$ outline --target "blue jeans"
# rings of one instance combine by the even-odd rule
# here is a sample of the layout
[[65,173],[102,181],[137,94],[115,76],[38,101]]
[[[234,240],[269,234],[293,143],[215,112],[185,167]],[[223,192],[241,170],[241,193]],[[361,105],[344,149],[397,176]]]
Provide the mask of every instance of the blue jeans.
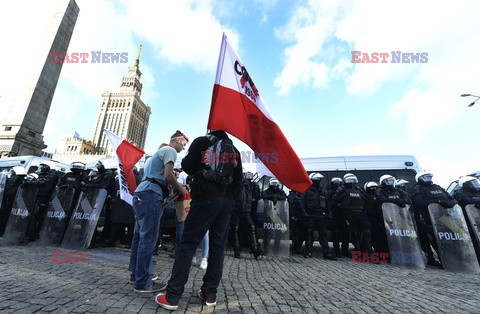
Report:
[[233,199],[221,196],[216,197],[204,200],[192,200],[190,211],[185,221],[185,227],[181,242],[181,248],[176,251],[176,257],[172,270],[172,274],[167,287],[166,297],[168,302],[172,305],[177,305],[183,293],[185,285],[188,279],[192,259],[200,243],[205,236],[208,229],[209,231],[209,246],[208,267],[203,278],[203,284],[201,289],[207,299],[211,302],[215,302],[217,290],[223,271],[224,254],[228,231],[228,227],[234,203]]
[[160,220],[163,213],[162,205],[163,201],[162,195],[149,190],[135,193],[133,199],[133,210],[135,217],[135,224],[133,237],[131,247],[129,270],[131,270],[131,280],[135,280],[135,289],[143,289],[153,284],[151,279],[153,274],[153,262],[152,255],[158,237]]
[[208,229],[202,241],[202,258],[206,258],[208,256],[209,252],[209,232]]

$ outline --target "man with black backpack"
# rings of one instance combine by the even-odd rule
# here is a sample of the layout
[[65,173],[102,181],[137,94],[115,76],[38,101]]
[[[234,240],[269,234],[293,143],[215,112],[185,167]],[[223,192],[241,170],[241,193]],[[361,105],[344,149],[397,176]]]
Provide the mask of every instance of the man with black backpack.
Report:
[[191,187],[191,196],[192,200],[190,211],[185,221],[183,236],[181,242],[181,248],[177,250],[171,276],[165,293],[158,294],[155,299],[156,303],[168,310],[176,310],[188,278],[192,258],[195,253],[207,230],[209,230],[209,247],[208,266],[203,280],[203,284],[198,294],[202,301],[208,306],[216,306],[216,295],[218,286],[222,276],[224,256],[230,218],[235,202],[242,187],[242,168],[240,154],[224,131],[218,130],[194,140],[181,164],[183,170],[194,178]]

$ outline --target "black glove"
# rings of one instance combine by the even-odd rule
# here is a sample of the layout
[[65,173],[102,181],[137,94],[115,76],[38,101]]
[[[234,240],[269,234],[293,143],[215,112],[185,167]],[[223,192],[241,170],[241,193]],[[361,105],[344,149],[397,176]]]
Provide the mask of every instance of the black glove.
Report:
[[475,205],[476,208],[479,209],[480,209],[480,202],[477,202]]
[[405,208],[405,202],[401,200],[396,200],[395,204],[398,205],[398,206],[403,208],[404,206]]

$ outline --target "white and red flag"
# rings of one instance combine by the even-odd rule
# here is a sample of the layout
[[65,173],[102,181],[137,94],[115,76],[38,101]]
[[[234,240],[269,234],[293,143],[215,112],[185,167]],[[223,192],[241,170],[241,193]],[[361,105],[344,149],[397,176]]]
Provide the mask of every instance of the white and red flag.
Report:
[[118,175],[120,194],[120,198],[132,206],[132,198],[137,186],[133,171],[133,167],[144,154],[144,151],[125,140],[119,137],[106,129],[104,131],[108,138],[116,154],[118,165]]
[[279,127],[273,119],[252,79],[248,73],[245,66],[231,46],[225,34],[223,34],[222,42],[213,92],[209,119],[207,128],[211,130],[223,130],[238,138],[246,144],[257,154],[261,157],[261,166],[268,168],[263,170],[257,166],[257,171],[278,178],[286,187],[304,193],[312,183],[300,160]]

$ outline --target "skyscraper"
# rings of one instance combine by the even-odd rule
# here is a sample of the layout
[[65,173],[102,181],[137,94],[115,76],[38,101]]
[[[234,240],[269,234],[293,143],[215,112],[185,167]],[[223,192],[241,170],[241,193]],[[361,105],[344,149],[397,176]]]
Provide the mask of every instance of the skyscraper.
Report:
[[141,99],[142,84],[140,82],[141,72],[139,68],[139,63],[142,46],[141,44],[137,56],[133,66],[129,68],[128,73],[123,77],[120,92],[104,92],[94,130],[93,139],[96,154],[104,154],[112,156],[114,154],[113,149],[102,129],[107,129],[120,137],[125,139],[141,149],[144,149],[150,115],[151,113],[150,107],[144,103]]
[[[53,63],[50,51],[59,51],[66,54],[79,12],[79,7],[74,0],[62,0],[60,9],[56,13],[45,36],[45,43],[52,43],[49,50],[45,52],[47,56],[42,68],[42,60],[35,62],[35,66],[28,69],[20,92],[11,103],[7,104],[8,108],[2,114],[4,119],[0,128],[0,156],[34,155],[40,156],[42,151],[46,146],[43,140],[43,133],[51,104],[63,63]],[[39,47],[32,47],[32,49],[39,49]],[[22,40],[29,40],[27,37]]]

